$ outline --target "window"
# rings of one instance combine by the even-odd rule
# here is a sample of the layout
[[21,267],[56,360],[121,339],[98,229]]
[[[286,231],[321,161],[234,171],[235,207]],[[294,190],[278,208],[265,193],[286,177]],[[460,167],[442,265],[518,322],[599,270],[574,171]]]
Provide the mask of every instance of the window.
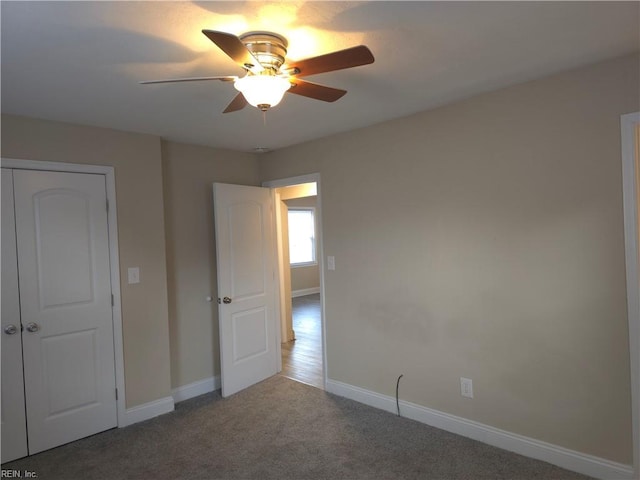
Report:
[[303,266],[316,264],[315,231],[315,212],[313,208],[289,208],[288,213],[289,247],[290,266]]

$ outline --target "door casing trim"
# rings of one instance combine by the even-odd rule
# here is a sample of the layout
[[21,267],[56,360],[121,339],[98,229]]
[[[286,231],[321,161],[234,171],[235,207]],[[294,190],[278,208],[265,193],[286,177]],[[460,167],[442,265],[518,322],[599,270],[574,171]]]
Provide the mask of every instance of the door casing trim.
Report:
[[638,230],[638,198],[639,192],[637,182],[638,176],[636,158],[636,152],[640,151],[640,146],[636,145],[636,141],[640,141],[636,136],[636,130],[640,125],[640,112],[626,114],[621,116],[622,179],[624,226],[626,273],[627,287],[627,308],[629,331],[631,385],[633,466],[634,470],[634,478],[640,478],[640,288],[638,249],[639,245]]

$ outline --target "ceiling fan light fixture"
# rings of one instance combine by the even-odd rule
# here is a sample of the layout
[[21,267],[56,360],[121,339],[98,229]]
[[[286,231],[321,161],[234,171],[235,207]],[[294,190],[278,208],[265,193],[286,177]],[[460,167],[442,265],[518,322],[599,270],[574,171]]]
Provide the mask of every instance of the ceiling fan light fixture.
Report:
[[264,111],[278,104],[281,100],[285,92],[291,87],[291,83],[287,79],[272,75],[248,75],[235,81],[234,86],[237,90],[241,92],[249,104]]
[[225,32],[205,29],[201,32],[238,65],[247,71],[245,77],[227,76],[197,77],[149,81],[139,82],[143,84],[186,82],[209,80],[232,81],[239,92],[222,113],[228,113],[238,111],[250,104],[264,112],[279,103],[286,92],[292,87],[291,93],[316,100],[327,102],[334,102],[345,95],[348,91],[306,81],[299,78],[307,76],[366,65],[374,62],[373,54],[366,46],[361,45],[293,62],[287,65],[286,60],[288,41],[282,36],[272,32],[254,31],[238,36]]

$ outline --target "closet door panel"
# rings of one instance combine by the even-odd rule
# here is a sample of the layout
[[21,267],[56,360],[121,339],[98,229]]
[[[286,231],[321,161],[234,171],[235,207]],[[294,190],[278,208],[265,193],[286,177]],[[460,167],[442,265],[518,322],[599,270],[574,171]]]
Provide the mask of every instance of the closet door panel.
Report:
[[1,318],[2,329],[1,337],[1,376],[2,380],[1,391],[1,461],[3,463],[28,455],[27,443],[23,373],[21,332],[15,226],[12,170],[3,168],[1,172]]
[[31,454],[117,426],[112,312],[105,180],[103,175],[37,171],[14,170],[16,224],[21,308],[23,325],[24,368],[29,447]]

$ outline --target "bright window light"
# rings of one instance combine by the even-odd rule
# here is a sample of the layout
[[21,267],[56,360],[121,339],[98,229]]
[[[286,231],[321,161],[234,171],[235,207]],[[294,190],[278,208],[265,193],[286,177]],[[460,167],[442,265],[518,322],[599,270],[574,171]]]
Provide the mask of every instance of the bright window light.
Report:
[[288,210],[289,249],[290,263],[291,266],[299,266],[312,265],[316,264],[315,229],[315,213],[313,208],[292,208]]

